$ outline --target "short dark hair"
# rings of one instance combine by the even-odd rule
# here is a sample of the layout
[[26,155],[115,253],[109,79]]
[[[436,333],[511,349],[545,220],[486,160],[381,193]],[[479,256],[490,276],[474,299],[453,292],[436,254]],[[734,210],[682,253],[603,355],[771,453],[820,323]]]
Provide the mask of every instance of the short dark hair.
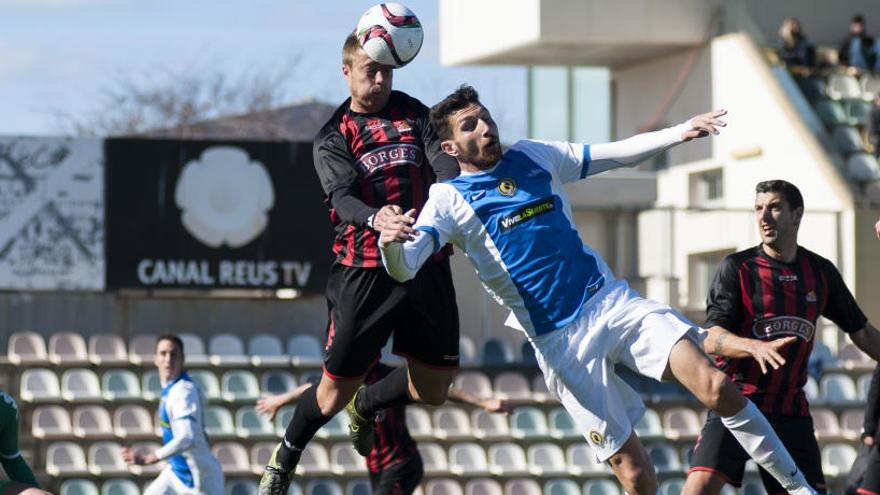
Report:
[[854,15],[851,21],[851,23],[865,24],[865,19],[863,15],[861,14],[858,14]]
[[356,53],[361,50],[361,46],[359,42],[355,31],[353,31],[346,37],[342,51],[342,64],[348,67],[351,67],[354,61]]
[[453,113],[467,107],[472,104],[477,104],[482,106],[477,91],[472,87],[464,83],[451,94],[432,107],[430,113],[431,122],[438,136],[442,140],[446,140],[451,139],[452,135],[451,127],[449,121],[449,116]]
[[793,184],[784,180],[777,180],[760,181],[756,186],[755,193],[768,193],[773,192],[781,194],[788,204],[791,210],[804,207],[803,198],[798,188]]
[[178,336],[173,334],[168,333],[162,335],[157,338],[156,343],[156,347],[157,349],[160,342],[166,340],[173,342],[179,349],[182,355],[185,354],[183,341]]

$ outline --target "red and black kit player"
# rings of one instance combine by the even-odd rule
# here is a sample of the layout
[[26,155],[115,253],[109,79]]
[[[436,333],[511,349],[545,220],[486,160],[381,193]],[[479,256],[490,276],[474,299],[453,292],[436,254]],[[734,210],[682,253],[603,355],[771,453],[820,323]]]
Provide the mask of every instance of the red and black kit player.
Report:
[[[856,487],[855,492],[860,495],[880,495],[880,365],[878,365],[873,372],[866,403],[863,432],[861,438],[862,444],[859,456],[853,466],[854,472],[859,462],[863,463],[859,468],[861,475]],[[850,494],[850,486],[845,493]]]
[[[826,491],[818,444],[803,387],[807,380],[807,364],[816,336],[818,318],[823,315],[839,326],[857,346],[875,359],[880,355],[880,333],[870,325],[833,264],[797,244],[797,234],[803,213],[803,199],[799,190],[790,182],[775,180],[758,183],[756,188],[755,215],[762,243],[756,247],[727,256],[718,268],[708,296],[705,347],[716,355],[716,363],[764,413],[812,487],[821,493]],[[717,494],[726,482],[740,487],[748,456],[715,415],[710,414],[695,447],[683,494]],[[778,340],[786,342],[773,352],[757,355],[749,351],[757,341]],[[774,495],[786,492],[769,474],[761,470],[761,477],[768,494]]]
[[[319,428],[348,404],[352,437],[358,452],[365,456],[372,448],[374,415],[382,409],[416,401],[434,404],[443,404],[459,361],[459,321],[448,255],[444,250],[422,268],[414,280],[400,285],[383,270],[378,246],[378,232],[386,223],[401,222],[404,212],[423,207],[431,183],[458,175],[458,163],[440,150],[439,141],[429,121],[429,109],[418,100],[392,89],[392,68],[375,62],[362,50],[353,32],[347,37],[342,50],[342,70],[351,93],[317,135],[314,144],[314,163],[337,234],[332,248],[336,258],[330,270],[326,292],[329,310],[323,373],[320,383],[303,393],[286,433],[265,469],[260,486],[260,495],[284,494],[303,449]],[[378,361],[382,347],[393,334],[393,352],[407,358],[407,367],[397,369],[380,382],[358,392],[366,371]]]

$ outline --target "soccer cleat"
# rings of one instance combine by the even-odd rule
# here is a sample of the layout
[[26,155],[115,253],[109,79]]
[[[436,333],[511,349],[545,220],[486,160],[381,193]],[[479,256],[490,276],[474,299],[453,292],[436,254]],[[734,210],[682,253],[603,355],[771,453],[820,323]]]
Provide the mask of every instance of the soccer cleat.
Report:
[[355,406],[358,395],[363,391],[365,387],[361,386],[354,395],[346,407],[346,411],[349,417],[349,436],[355,449],[360,455],[367,456],[372,449],[374,438],[374,417],[367,418],[361,415]]
[[282,445],[280,442],[274,450],[261,478],[258,491],[258,495],[286,495],[288,489],[295,469],[286,472],[276,461],[276,457]]

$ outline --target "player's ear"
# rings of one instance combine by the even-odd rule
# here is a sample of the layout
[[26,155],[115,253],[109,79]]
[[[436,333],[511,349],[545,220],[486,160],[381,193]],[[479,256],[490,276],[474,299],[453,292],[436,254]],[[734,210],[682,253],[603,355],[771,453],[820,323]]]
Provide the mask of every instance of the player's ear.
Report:
[[346,78],[349,77],[351,70],[349,66],[345,64],[343,64],[341,68],[342,69],[342,73]]
[[799,227],[801,222],[804,211],[803,207],[798,207],[793,211],[793,215],[794,225],[798,227]]
[[455,147],[453,142],[450,140],[443,140],[440,144],[441,151],[453,157],[457,157],[459,153]]

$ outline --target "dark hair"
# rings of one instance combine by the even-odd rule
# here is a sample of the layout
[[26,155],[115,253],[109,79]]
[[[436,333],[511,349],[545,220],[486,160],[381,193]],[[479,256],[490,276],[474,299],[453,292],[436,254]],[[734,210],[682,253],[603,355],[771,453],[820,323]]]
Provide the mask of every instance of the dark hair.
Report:
[[449,116],[453,113],[467,107],[472,104],[482,105],[479,100],[479,96],[476,90],[467,84],[463,84],[451,94],[432,107],[430,113],[431,122],[438,136],[442,140],[449,140],[452,136],[451,127],[449,123]]
[[769,180],[760,182],[756,186],[756,193],[767,193],[771,192],[780,193],[789,205],[790,210],[794,210],[798,208],[804,208],[803,198],[798,188],[791,183],[784,180]]
[[865,24],[865,19],[863,15],[861,14],[858,14],[854,15],[851,21],[851,23]]
[[158,348],[158,344],[162,341],[167,340],[173,342],[179,349],[182,355],[184,354],[184,345],[182,340],[177,335],[171,334],[163,334],[157,338],[156,343],[156,348]]
[[342,64],[348,67],[351,67],[354,61],[355,55],[361,48],[360,44],[354,31],[353,31],[346,37],[342,51]]

